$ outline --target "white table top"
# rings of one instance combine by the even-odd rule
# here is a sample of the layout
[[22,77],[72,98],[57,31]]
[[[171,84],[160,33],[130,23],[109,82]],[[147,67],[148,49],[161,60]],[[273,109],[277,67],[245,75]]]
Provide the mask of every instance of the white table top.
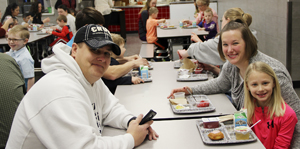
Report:
[[[51,36],[51,34],[45,34],[39,31],[40,32],[31,32],[30,30],[30,35],[28,43],[29,43],[39,40],[43,38],[45,38],[49,36]],[[0,45],[7,45],[8,43],[6,39],[4,38],[0,38]]]
[[220,94],[208,95],[208,97],[216,108],[216,110],[212,112],[196,114],[174,114],[170,106],[169,99],[168,101],[167,97],[170,93],[172,89],[187,86],[194,86],[198,84],[203,83],[205,81],[189,82],[176,82],[177,74],[178,69],[174,69],[174,62],[154,62],[153,65],[154,69],[150,71],[153,81],[148,83],[133,85],[119,85],[116,90],[115,95],[125,107],[135,115],[142,114],[146,114],[151,108],[158,113],[153,119],[180,119],[187,118],[204,117],[218,115],[229,114],[233,114],[236,110],[232,104],[229,100],[224,94]]
[[198,35],[206,35],[209,33],[206,31],[198,31],[198,28],[186,29],[179,27],[179,21],[175,20],[168,20],[170,25],[173,25],[177,28],[175,29],[161,29],[159,26],[157,29],[157,37],[160,38],[171,38],[186,37],[190,37],[192,32],[197,34]]
[[[263,144],[258,140],[254,142],[238,144],[218,145],[205,145],[202,140],[199,132],[196,125],[196,120],[167,120],[165,121],[156,121],[151,125],[154,130],[158,133],[159,137],[157,140],[153,140],[151,141],[147,140],[143,142],[140,146],[136,147],[141,149],[145,148],[164,149],[162,148],[179,149],[203,148],[216,148],[245,149],[260,149],[264,148]],[[111,136],[122,135],[126,133],[126,130],[117,129],[106,126],[104,127],[102,135],[105,136]]]

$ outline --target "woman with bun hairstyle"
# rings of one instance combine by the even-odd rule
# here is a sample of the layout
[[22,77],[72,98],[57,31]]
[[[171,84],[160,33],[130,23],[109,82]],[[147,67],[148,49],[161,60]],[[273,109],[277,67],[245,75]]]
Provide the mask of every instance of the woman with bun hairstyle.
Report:
[[17,16],[19,13],[20,8],[19,7],[16,3],[12,3],[7,6],[3,16],[1,20],[1,23],[4,24],[4,23],[7,19],[12,18],[17,19]]
[[[191,57],[198,60],[200,62],[215,65],[223,65],[224,61],[220,59],[220,57],[217,49],[218,47],[219,40],[219,36],[217,36],[213,39],[209,39],[209,40],[203,42],[199,39],[197,35],[192,35],[190,39],[197,42],[192,44],[191,44],[187,50],[178,50],[177,52],[179,56],[180,59],[183,59],[187,57]],[[222,28],[229,22],[236,19],[236,18],[241,17],[249,27],[252,22],[252,17],[249,13],[245,13],[239,8],[231,8],[224,12],[224,14],[222,18],[222,24],[221,28]],[[256,32],[255,30],[251,30],[252,34],[256,37]]]
[[146,34],[147,32],[146,27],[146,23],[149,17],[149,13],[148,12],[151,7],[156,7],[157,0],[147,0],[147,1],[144,7],[140,10],[139,14],[138,19],[139,30],[138,31],[140,40],[144,41],[148,41],[146,39]]
[[[225,64],[224,64],[219,76],[206,82],[193,87],[188,87],[186,86],[181,88],[173,89],[168,97],[174,97],[173,94],[177,92],[185,92],[186,95],[190,94],[207,94],[205,95],[213,94],[224,93],[230,90],[232,96],[233,104],[238,111],[244,106],[244,84],[245,73],[248,66],[253,63],[259,61],[266,63],[273,69],[278,79],[280,85],[281,93],[282,97],[287,104],[294,110],[296,114],[298,119],[300,119],[300,100],[293,87],[292,80],[290,75],[286,68],[282,63],[275,59],[266,55],[258,50],[257,45],[257,40],[253,35],[242,17],[237,17],[235,21],[231,21],[224,26],[220,34],[218,45],[218,51],[222,60],[226,60]],[[300,147],[300,124],[298,121],[295,128],[292,144],[292,147]]]

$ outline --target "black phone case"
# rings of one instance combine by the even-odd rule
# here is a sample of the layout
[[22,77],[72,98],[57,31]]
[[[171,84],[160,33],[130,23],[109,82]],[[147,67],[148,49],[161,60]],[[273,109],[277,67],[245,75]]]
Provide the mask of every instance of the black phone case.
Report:
[[152,119],[156,114],[156,112],[151,109],[143,118],[140,123],[140,125],[142,125],[147,122],[151,120],[152,120]]

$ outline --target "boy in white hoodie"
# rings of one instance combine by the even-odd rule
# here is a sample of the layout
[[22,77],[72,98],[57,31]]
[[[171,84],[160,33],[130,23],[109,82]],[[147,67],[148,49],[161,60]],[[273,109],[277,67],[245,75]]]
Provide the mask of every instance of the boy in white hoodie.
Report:
[[[154,121],[150,121],[143,125],[139,125],[143,115],[140,115],[136,118],[119,103],[117,98],[112,95],[101,79],[103,74],[109,66],[111,51],[118,55],[120,54],[120,48],[112,41],[110,33],[106,28],[94,24],[90,24],[79,29],[74,39],[71,55],[64,51],[70,51],[70,47],[64,44],[58,44],[54,46],[53,51],[55,55],[42,61],[42,69],[46,75],[38,81],[22,100],[15,115],[8,142],[6,148],[14,148],[70,148],[74,149],[89,148],[132,148],[142,143],[148,133],[150,140],[159,137],[156,133],[150,126]],[[101,134],[104,125],[109,125],[116,128],[127,129],[127,134],[113,137],[102,137]]]

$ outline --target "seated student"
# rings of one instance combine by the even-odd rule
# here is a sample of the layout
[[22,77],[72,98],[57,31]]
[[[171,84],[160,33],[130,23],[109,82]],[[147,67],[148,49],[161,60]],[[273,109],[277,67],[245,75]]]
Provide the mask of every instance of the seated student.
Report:
[[156,7],[157,0],[147,0],[145,5],[140,11],[138,15],[138,22],[139,28],[138,32],[140,40],[144,41],[148,41],[146,39],[146,32],[147,34],[146,26],[146,22],[149,17],[149,13],[148,12],[151,7]]
[[[117,87],[117,85],[125,85],[138,84],[145,81],[138,77],[126,76],[120,76],[120,77],[113,80],[106,79],[104,76],[102,79],[103,81],[107,87],[108,87],[112,94],[114,94]],[[118,57],[123,57],[126,50],[124,46],[125,42],[123,38],[120,35],[111,33],[112,38],[113,42],[119,46],[121,50],[121,54],[118,56],[116,54],[112,53],[111,57],[111,61],[110,65],[120,65],[120,61],[119,63],[117,60]],[[138,67],[140,66],[137,64],[147,64],[147,60],[139,58],[136,59],[138,60],[132,60],[132,62],[126,62],[128,63],[133,63],[129,65],[133,66],[135,63],[137,68]],[[133,67],[122,67],[122,66],[118,69],[118,72],[122,72],[120,71],[122,70],[127,73],[132,70]],[[110,71],[106,71],[105,74],[108,73],[110,73]],[[125,59],[129,59],[127,58],[122,58]],[[127,64],[125,63],[126,64],[121,64],[123,65]],[[107,74],[106,76],[108,76]],[[122,68],[124,69],[121,69]]]
[[30,34],[27,28],[21,25],[16,25],[8,32],[8,36],[7,38],[8,44],[11,48],[10,51],[6,52],[6,53],[14,58],[20,67],[22,73],[25,79],[25,86],[27,90],[27,91],[33,86],[35,81],[34,74],[34,61],[31,55],[26,47],[26,45],[29,39]]
[[57,18],[56,23],[57,21],[58,27],[59,25],[62,29],[61,31],[57,29],[55,30],[57,31],[47,31],[47,33],[51,34],[58,37],[57,39],[52,42],[49,46],[51,47],[56,44],[59,40],[65,40],[63,41],[68,42],[73,36],[73,35],[70,29],[69,25],[67,25],[67,17],[63,15],[59,15]]
[[[69,10],[65,5],[61,4],[63,5],[59,5],[57,9],[57,11],[59,15],[63,15],[67,17],[67,24],[69,25],[72,32],[74,34],[76,33],[76,29],[75,22],[76,21],[74,16],[69,13]],[[61,29],[59,26],[58,29]],[[83,20],[78,20],[81,21]]]
[[[42,69],[46,75],[40,79],[32,89],[25,95],[20,104],[14,118],[9,138],[7,144],[7,148],[38,148],[36,149],[45,148],[54,149],[59,148],[63,149],[68,148],[88,148],[92,149],[99,148],[107,148],[111,149],[126,148],[133,148],[141,144],[145,139],[147,135],[150,140],[156,140],[158,136],[154,130],[150,126],[154,121],[150,121],[142,125],[138,125],[142,119],[142,113],[136,118],[123,106],[115,96],[111,94],[101,79],[102,76],[109,66],[111,53],[114,52],[117,56],[121,53],[120,49],[112,40],[109,31],[100,25],[90,24],[79,29],[75,36],[71,53],[66,53],[63,49],[71,47],[61,43],[54,46],[53,51],[55,54],[51,57],[42,60]],[[127,129],[127,133],[123,135],[105,137],[101,135],[105,125],[111,126],[116,128]]]
[[6,54],[0,53],[0,83],[1,81],[0,90],[0,100],[1,104],[0,105],[1,112],[0,125],[0,148],[3,149],[5,148],[9,135],[14,116],[18,106],[26,92],[24,79],[22,74],[20,68],[14,59],[10,56]]
[[6,34],[8,34],[9,30],[14,27],[14,26],[18,24],[18,20],[14,18],[13,17],[13,22],[10,23],[8,27],[8,29]]
[[32,19],[33,19],[29,13],[23,13],[23,22],[20,24],[26,27],[29,27],[30,24],[32,24]]
[[159,23],[164,23],[165,21],[165,19],[156,20],[158,13],[158,9],[155,7],[151,7],[149,10],[149,17],[146,24],[147,34],[146,33],[147,42],[149,43],[153,43],[159,47],[161,49],[166,50],[164,49],[168,48],[168,43],[166,39],[158,39],[157,36],[157,27]]
[[216,23],[212,20],[213,14],[212,10],[209,8],[205,10],[204,13],[205,23],[203,23],[203,28],[199,28],[199,30],[204,30],[209,32],[210,33],[206,36],[205,37],[206,40],[211,39],[215,37],[217,33]]
[[247,121],[250,126],[254,124],[259,121],[261,121],[251,128],[262,143],[267,149],[290,148],[291,141],[293,137],[294,129],[297,122],[298,122],[297,117],[294,111],[283,99],[281,95],[281,91],[279,82],[277,77],[275,73],[271,67],[267,64],[263,62],[258,61],[249,65],[245,73],[244,88],[245,99],[244,106],[247,110]]

